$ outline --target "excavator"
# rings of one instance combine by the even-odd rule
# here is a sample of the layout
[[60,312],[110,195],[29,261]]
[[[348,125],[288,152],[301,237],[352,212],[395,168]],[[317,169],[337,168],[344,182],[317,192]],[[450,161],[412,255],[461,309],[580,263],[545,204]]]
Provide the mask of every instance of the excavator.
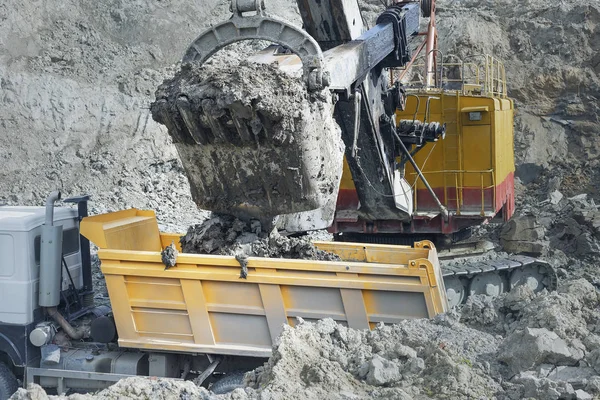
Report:
[[[152,111],[155,119],[166,126],[179,152],[191,186],[193,198],[200,208],[242,216],[251,214],[263,221],[275,219],[278,228],[289,233],[326,228],[340,241],[403,244],[420,239],[467,238],[471,228],[494,219],[508,221],[514,212],[513,102],[507,96],[504,64],[488,54],[463,61],[438,49],[434,0],[393,1],[368,30],[357,1],[333,0],[297,0],[304,29],[267,14],[262,0],[233,0],[232,18],[205,31],[187,48],[182,64],[202,65],[222,48],[243,40],[265,40],[276,44],[251,56],[250,61],[277,65],[282,70],[301,74],[307,92],[324,91],[333,98],[335,120],[340,129],[345,150],[343,161],[337,165],[341,178],[330,193],[319,192],[315,174],[310,172],[315,161],[308,154],[312,143],[296,143],[291,152],[272,140],[258,140],[271,134],[267,124],[261,124],[262,130],[253,129],[253,120],[261,118],[257,109],[240,109],[234,104],[215,117],[189,87],[166,95],[159,90]],[[497,295],[525,282],[537,291],[556,287],[556,275],[547,263],[525,255],[474,263],[467,262],[443,269],[449,305],[461,304],[471,294]],[[301,177],[289,181],[282,172],[291,169]],[[244,174],[228,172],[231,165],[244,166]],[[421,33],[421,17],[428,18],[427,29]],[[244,193],[242,200],[232,194]]]

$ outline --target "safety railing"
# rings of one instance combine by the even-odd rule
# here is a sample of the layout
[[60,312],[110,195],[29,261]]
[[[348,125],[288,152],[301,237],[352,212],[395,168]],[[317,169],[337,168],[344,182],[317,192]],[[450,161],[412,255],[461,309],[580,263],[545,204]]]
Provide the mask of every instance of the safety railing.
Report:
[[[448,55],[443,58],[438,55],[438,63],[436,71],[436,84],[428,89],[435,89],[456,90],[465,94],[506,97],[507,93],[506,77],[504,63],[491,55],[481,55],[471,56],[464,60],[454,55]],[[413,78],[416,74],[417,78],[405,82],[408,87],[417,89],[425,87],[425,56],[420,56],[412,66]],[[390,72],[390,80],[394,80],[405,74],[405,69],[397,69]],[[451,60],[447,62],[443,60]]]
[[[431,182],[428,176],[442,175],[444,194],[444,198],[439,200],[451,211],[455,211],[457,216],[461,214],[464,203],[464,189],[475,189],[475,186],[467,186],[464,184],[465,180],[465,175],[479,175],[479,189],[481,197],[481,203],[478,205],[481,216],[485,216],[486,208],[485,194],[490,188],[492,192],[492,203],[487,203],[489,212],[495,212],[496,196],[496,189],[495,178],[493,169],[479,171],[457,170],[422,171],[423,175]],[[413,197],[414,211],[419,213],[418,190],[413,190]],[[419,179],[417,173],[413,172],[406,175],[410,182],[414,180],[413,187],[416,187]],[[449,189],[455,188],[455,198],[449,197]],[[490,179],[491,185],[485,185],[487,175]],[[469,204],[469,211],[473,211],[474,204]],[[449,185],[448,182],[453,182],[455,185]]]

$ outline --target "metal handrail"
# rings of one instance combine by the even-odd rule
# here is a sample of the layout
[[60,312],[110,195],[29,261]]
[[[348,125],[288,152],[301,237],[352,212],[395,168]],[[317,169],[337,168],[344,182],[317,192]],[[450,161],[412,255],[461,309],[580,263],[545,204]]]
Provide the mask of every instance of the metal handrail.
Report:
[[[443,62],[443,60],[438,64],[439,72],[436,71],[436,75],[440,77],[436,88],[441,89],[445,83],[462,83],[460,90],[464,95],[468,92],[465,88],[465,85],[473,85],[482,86],[481,95],[507,97],[507,87],[505,69],[504,63],[492,56],[487,54],[482,54],[469,57],[469,59],[482,58],[484,59],[479,63],[471,61],[466,62],[454,55],[447,55],[446,59],[457,58],[458,62]],[[449,70],[454,68],[458,68],[460,72],[460,77],[456,78],[449,78],[447,74]],[[425,83],[420,80],[407,81],[408,87],[424,87]],[[421,68],[425,67],[425,63],[414,63],[412,67]],[[425,60],[425,56],[420,56],[415,61]],[[394,74],[392,72],[389,76],[393,79]]]
[[[456,191],[456,214],[461,215],[461,206],[463,202],[462,197],[462,190],[468,187],[458,184],[460,174],[479,174],[481,181],[480,187],[481,193],[481,215],[485,216],[485,191],[492,188],[492,208],[496,203],[496,188],[493,168],[488,170],[473,171],[465,170],[452,170],[430,171],[422,171],[423,175],[431,174],[454,174],[454,178]],[[418,212],[417,190],[413,190],[413,197],[415,212]],[[484,186],[484,176],[490,173],[492,184],[488,186]],[[444,205],[448,208],[449,200],[446,194]],[[417,173],[414,172],[407,175],[417,177]]]

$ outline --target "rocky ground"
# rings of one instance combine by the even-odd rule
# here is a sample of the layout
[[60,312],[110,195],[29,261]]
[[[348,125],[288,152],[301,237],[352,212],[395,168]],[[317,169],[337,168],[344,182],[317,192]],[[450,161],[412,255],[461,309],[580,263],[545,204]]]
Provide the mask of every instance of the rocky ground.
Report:
[[[579,399],[600,398],[600,212],[596,203],[600,198],[599,81],[600,7],[595,0],[565,0],[560,2],[503,0],[440,0],[437,7],[441,49],[449,55],[493,53],[505,61],[510,96],[516,100],[517,219],[507,225],[484,225],[475,235],[492,242],[496,253],[524,252],[546,259],[558,270],[560,282],[557,292],[536,294],[522,288],[494,299],[476,295],[458,309],[433,319],[409,321],[364,332],[347,329],[327,320],[286,329],[274,349],[274,356],[262,367],[246,376],[246,387],[221,398],[188,382],[128,379],[98,394],[94,398],[181,398],[276,399],[299,398],[349,399],[368,398],[413,399]],[[35,4],[10,1],[0,4],[0,136],[6,139],[0,147],[0,199],[10,203],[39,204],[50,190],[60,186],[69,195],[87,191],[95,197],[93,212],[136,206],[157,209],[163,227],[181,230],[205,217],[195,209],[181,164],[165,130],[152,121],[148,109],[155,88],[201,29],[227,16],[228,1],[182,2],[139,0],[124,2],[39,2]],[[44,399],[47,395],[37,387],[20,391],[16,398]],[[291,0],[275,12],[298,22],[298,15]],[[362,4],[370,16],[377,13],[379,1]]]

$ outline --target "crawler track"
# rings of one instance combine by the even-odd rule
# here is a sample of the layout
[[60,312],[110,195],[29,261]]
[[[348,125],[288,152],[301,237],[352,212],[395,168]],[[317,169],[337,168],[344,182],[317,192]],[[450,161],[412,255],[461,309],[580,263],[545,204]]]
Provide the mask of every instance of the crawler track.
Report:
[[451,307],[461,304],[471,295],[480,294],[495,296],[508,291],[519,285],[527,284],[536,292],[546,289],[550,291],[557,289],[557,276],[555,270],[545,261],[526,256],[518,255],[505,258],[483,261],[471,261],[467,259],[462,262],[443,266],[442,270],[448,301]]

